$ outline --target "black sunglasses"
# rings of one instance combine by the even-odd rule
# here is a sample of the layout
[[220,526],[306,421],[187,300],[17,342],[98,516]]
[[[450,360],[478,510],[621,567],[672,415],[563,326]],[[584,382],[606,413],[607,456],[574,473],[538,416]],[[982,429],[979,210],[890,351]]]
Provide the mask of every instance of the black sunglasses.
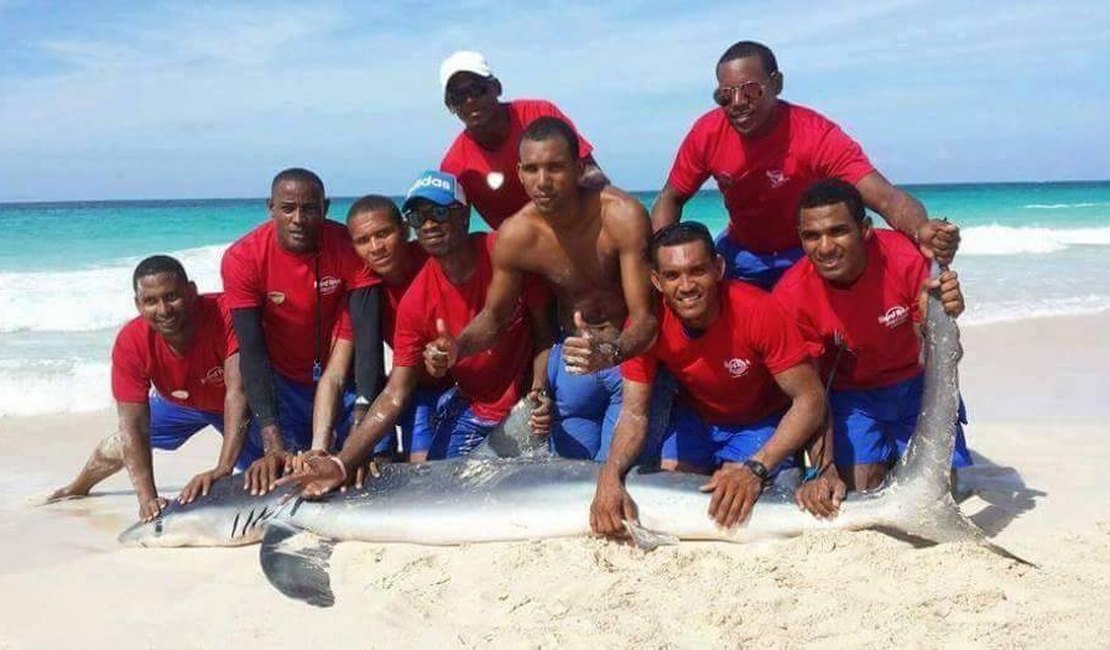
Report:
[[477,99],[486,95],[491,90],[491,84],[487,81],[480,81],[448,89],[445,95],[447,105],[454,107],[461,105],[470,99]]
[[404,211],[403,215],[407,223],[416,230],[427,220],[431,219],[439,223],[443,223],[449,220],[453,211],[460,207],[457,203],[450,206],[430,205]]

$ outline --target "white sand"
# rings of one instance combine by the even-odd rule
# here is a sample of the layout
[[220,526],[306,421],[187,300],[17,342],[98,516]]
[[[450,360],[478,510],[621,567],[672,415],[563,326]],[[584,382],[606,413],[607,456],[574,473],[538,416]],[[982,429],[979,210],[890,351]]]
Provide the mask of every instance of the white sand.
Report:
[[[980,464],[961,481],[978,491],[962,507],[1005,547],[1041,566],[1032,569],[969,545],[918,549],[875,532],[829,532],[758,545],[686,543],[647,554],[590,538],[441,548],[341,543],[331,561],[337,606],[323,611],[286,599],[269,587],[257,564],[257,549],[121,549],[113,539],[135,514],[137,506],[123,474],[102,485],[94,498],[38,508],[29,503],[70,478],[98,438],[113,426],[112,414],[0,419],[0,448],[7,472],[0,477],[0,648],[140,647],[165,648],[246,647],[411,647],[416,645],[502,647],[615,645],[637,647],[852,645],[857,646],[1108,646],[1110,601],[1110,492],[1102,475],[1110,460],[1106,374],[1110,367],[1110,348],[1098,333],[1110,330],[1110,314],[968,328],[962,379],[973,421],[968,436]],[[219,438],[206,432],[175,453],[155,456],[159,481],[167,495],[214,460]]]

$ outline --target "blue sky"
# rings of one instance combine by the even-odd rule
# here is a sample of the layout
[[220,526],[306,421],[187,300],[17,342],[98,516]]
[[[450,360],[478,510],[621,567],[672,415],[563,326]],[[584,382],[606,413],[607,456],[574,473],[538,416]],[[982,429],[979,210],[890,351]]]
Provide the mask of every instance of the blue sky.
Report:
[[443,107],[436,73],[442,57],[459,48],[484,51],[510,97],[541,97],[556,101],[594,143],[600,163],[620,187],[656,190],[665,177],[679,142],[695,118],[711,106],[714,62],[728,44],[747,37],[772,46],[786,77],[785,98],[821,110],[859,140],[878,167],[896,183],[1110,178],[1110,2],[1020,2],[694,2],[686,3],[469,0],[401,3],[63,2],[0,0],[0,201],[263,196],[274,171],[297,164],[319,171],[334,196],[376,192],[399,194],[419,169],[435,165],[460,126]]

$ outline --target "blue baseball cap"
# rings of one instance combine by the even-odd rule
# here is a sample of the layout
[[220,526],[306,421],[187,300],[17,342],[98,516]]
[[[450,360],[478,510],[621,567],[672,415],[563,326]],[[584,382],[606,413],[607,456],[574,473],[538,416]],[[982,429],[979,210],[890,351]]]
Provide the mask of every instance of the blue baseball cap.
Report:
[[468,205],[464,190],[454,175],[436,170],[427,170],[419,175],[409,188],[402,210],[408,210],[413,199],[425,199],[437,205],[446,207],[456,203],[464,205]]

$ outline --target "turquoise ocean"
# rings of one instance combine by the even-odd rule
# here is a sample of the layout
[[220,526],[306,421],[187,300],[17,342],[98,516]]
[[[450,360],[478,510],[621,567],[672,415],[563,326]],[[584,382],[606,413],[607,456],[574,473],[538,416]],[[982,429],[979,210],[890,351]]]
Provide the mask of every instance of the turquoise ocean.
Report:
[[[179,258],[202,291],[219,291],[219,262],[226,245],[266,218],[264,200],[213,200],[0,204],[0,228],[5,233],[0,246],[0,416],[96,410],[111,406],[108,382],[110,348],[116,329],[135,314],[129,282],[134,264],[149,254],[168,253]],[[967,326],[1048,316],[1089,313],[1110,309],[1110,182],[976,184],[903,186],[925,203],[931,215],[946,217],[961,226],[963,241],[955,265],[963,280],[969,309],[960,322]],[[702,221],[718,233],[728,221],[718,192],[706,190],[688,202],[683,218]],[[333,199],[332,217],[341,221],[352,199]],[[648,205],[655,195],[647,191],[636,195]]]

